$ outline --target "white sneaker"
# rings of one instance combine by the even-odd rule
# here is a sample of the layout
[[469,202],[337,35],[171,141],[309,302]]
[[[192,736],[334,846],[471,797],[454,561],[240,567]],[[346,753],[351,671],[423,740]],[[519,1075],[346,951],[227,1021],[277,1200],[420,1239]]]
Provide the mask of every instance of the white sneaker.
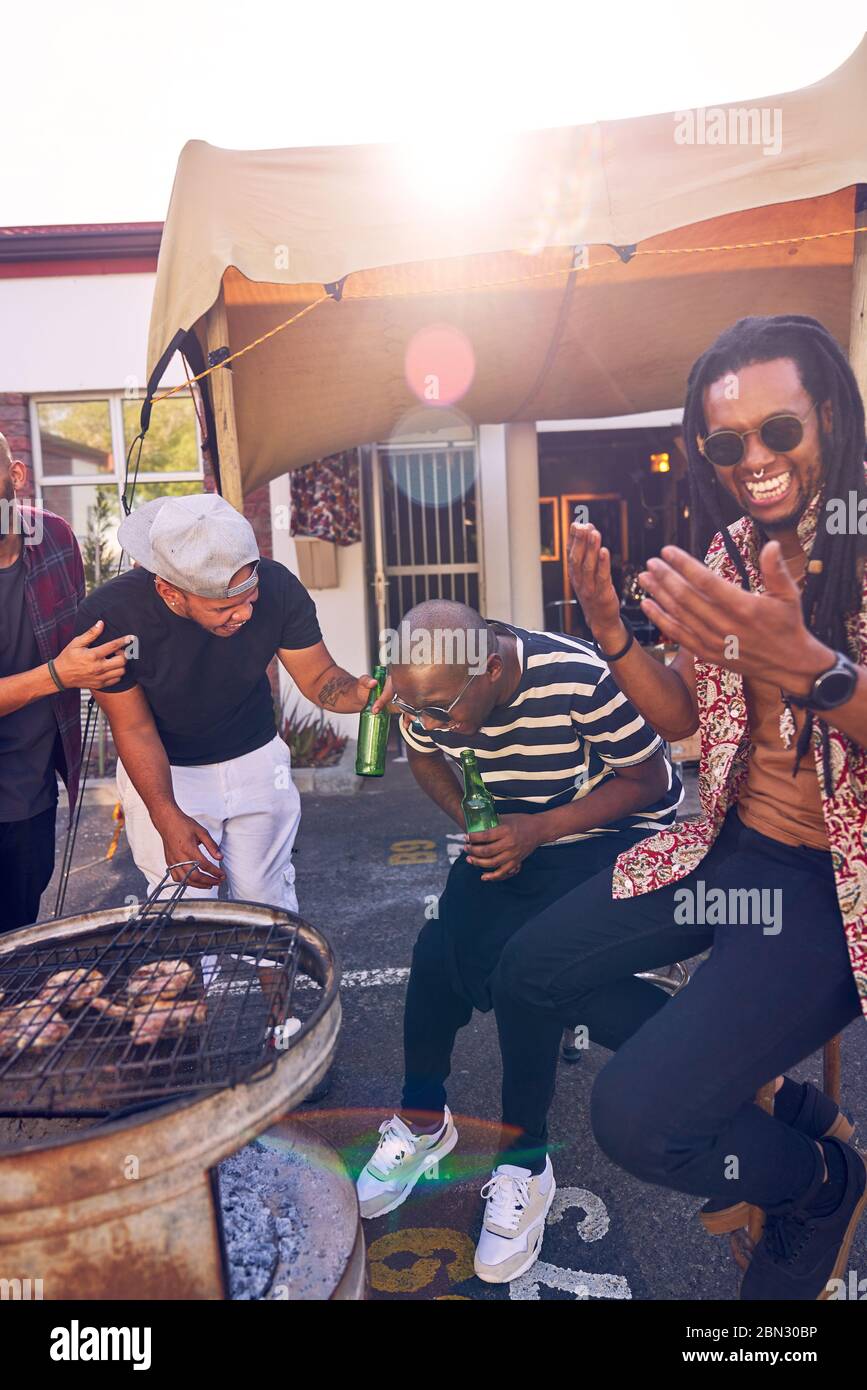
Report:
[[488,1283],[507,1283],[526,1272],[535,1262],[540,1253],[547,1214],[552,1204],[556,1189],[550,1158],[546,1158],[546,1165],[542,1174],[533,1176],[529,1169],[505,1164],[496,1168],[479,1195],[487,1199],[482,1230],[475,1254],[474,1267],[477,1277]]
[[392,1211],[405,1201],[418,1181],[455,1147],[459,1136],[447,1105],[444,1109],[444,1125],[434,1135],[415,1135],[396,1114],[379,1127],[381,1137],[374,1153],[359,1175],[356,1185],[362,1218],[374,1218]]

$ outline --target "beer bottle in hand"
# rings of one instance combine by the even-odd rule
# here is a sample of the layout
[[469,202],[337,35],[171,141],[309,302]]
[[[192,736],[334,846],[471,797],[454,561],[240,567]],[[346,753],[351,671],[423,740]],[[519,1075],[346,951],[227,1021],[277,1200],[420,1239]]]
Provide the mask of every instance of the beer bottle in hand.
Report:
[[367,705],[360,715],[355,772],[360,776],[373,777],[382,776],[385,771],[385,761],[390,725],[390,714],[387,709],[374,714],[372,707],[381,694],[386,683],[387,673],[385,666],[375,666],[373,675],[377,683],[370,691]]
[[471,750],[466,750],[459,754],[463,773],[465,792],[462,803],[467,833],[495,828],[499,822],[493,799],[484,784],[477,764],[475,752]]

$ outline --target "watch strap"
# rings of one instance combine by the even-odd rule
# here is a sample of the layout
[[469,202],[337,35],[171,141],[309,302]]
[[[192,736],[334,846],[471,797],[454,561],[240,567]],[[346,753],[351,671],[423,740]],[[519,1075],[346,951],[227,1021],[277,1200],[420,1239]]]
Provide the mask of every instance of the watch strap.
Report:
[[796,696],[781,690],[781,694],[785,702],[789,705],[804,709],[814,709],[820,711],[824,709],[832,709],[845,702],[849,695],[831,705],[822,702],[820,695],[821,682],[828,676],[835,672],[844,672],[857,677],[857,667],[844,653],[836,652],[834,664],[824,671],[819,673],[815,678],[809,694],[805,697]]
[[625,644],[615,653],[609,654],[603,651],[594,638],[593,644],[598,656],[608,664],[618,661],[628,653],[632,646],[635,640],[634,630],[628,620],[621,613],[621,620],[627,630],[628,635]]

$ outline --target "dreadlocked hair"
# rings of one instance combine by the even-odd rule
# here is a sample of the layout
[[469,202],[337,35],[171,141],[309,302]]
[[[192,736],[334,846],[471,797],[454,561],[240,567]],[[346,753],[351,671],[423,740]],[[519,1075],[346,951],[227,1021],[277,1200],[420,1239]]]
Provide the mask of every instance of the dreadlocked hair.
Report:
[[[784,358],[795,362],[802,385],[815,405],[821,445],[822,475],[819,515],[810,559],[822,564],[808,571],[801,601],[805,625],[816,638],[836,650],[847,652],[857,663],[858,655],[849,640],[847,620],[860,612],[863,562],[867,538],[858,533],[832,534],[826,526],[826,499],[856,497],[858,518],[867,510],[859,505],[867,496],[865,481],[865,414],[859,388],[845,355],[830,332],[815,318],[797,315],[743,317],[725,331],[694,364],[689,375],[684,410],[683,432],[689,467],[693,553],[703,560],[712,537],[719,532],[744,589],[751,589],[747,568],[725,522],[715,472],[698,448],[697,437],[708,433],[703,411],[703,392],[711,383],[746,366]],[[834,786],[827,726],[819,721],[825,790],[830,796]],[[811,741],[814,715],[809,711],[796,744],[793,778]],[[826,431],[819,412],[825,401],[830,405],[831,425]]]

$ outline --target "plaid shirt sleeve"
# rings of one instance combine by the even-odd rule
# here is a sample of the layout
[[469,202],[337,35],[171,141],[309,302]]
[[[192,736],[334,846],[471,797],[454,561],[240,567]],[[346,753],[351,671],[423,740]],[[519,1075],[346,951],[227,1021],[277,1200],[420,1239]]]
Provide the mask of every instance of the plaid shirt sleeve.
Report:
[[[26,602],[40,656],[43,661],[57,657],[73,636],[76,611],[85,594],[85,575],[78,542],[66,521],[55,515],[33,507],[21,506],[24,553]],[[59,734],[59,754],[56,765],[66,784],[71,809],[76,802],[81,766],[81,692],[76,689],[50,696]]]

